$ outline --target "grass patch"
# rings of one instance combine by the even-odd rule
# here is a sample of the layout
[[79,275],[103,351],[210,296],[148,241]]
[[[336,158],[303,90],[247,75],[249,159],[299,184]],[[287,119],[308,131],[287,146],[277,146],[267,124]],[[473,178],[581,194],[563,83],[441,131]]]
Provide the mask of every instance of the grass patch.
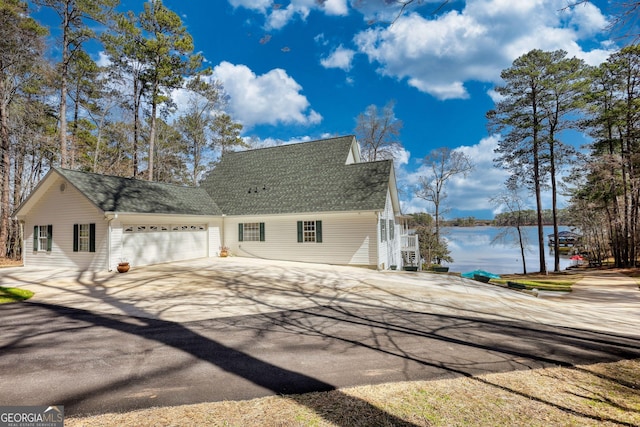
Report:
[[492,279],[490,282],[500,284],[507,286],[507,282],[515,282],[519,284],[524,285],[527,290],[537,289],[541,291],[571,292],[571,287],[576,282],[568,281],[561,281],[557,282],[553,281],[545,281],[523,280],[520,279],[518,280]]
[[31,291],[27,290],[18,288],[4,287],[0,287],[0,304],[23,301],[30,298],[35,294]]
[[127,413],[107,414],[81,418],[73,417],[65,419],[65,425],[72,427],[82,426],[163,425],[199,426],[203,425],[280,427],[285,426],[379,426],[408,425],[424,427],[439,426],[520,426],[546,427],[550,425],[565,426],[640,426],[640,360],[623,360],[618,362],[587,365],[567,368],[563,367],[517,371],[443,380],[390,383],[299,395],[275,396],[245,401],[229,401],[161,408],[152,408]]
[[492,279],[492,283],[500,284],[506,286],[507,286],[507,282],[516,282],[525,286],[527,290],[537,289],[541,291],[571,292],[572,285],[585,277],[581,274],[572,274],[554,273],[556,274],[545,275],[539,274],[517,275],[502,275],[500,279]]

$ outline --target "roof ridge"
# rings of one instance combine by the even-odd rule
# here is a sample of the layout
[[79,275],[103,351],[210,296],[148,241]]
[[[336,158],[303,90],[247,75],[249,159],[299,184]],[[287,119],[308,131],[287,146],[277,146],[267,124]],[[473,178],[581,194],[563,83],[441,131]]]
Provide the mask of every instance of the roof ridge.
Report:
[[78,173],[86,175],[91,175],[102,178],[112,178],[124,180],[133,181],[140,183],[147,184],[151,184],[178,187],[183,189],[186,188],[197,189],[202,187],[196,186],[158,181],[150,181],[146,180],[138,179],[134,177],[126,177],[115,175],[104,174],[93,172],[84,171],[58,167],[52,165],[51,169],[64,172]]
[[305,144],[320,143],[318,142],[329,141],[339,139],[352,137],[355,138],[355,135],[351,134],[346,135],[332,137],[318,139],[307,141],[302,141],[291,143],[287,143],[265,147],[261,147],[253,148],[245,150],[228,152],[223,155],[226,155],[253,152],[264,150],[274,149],[288,147],[297,146]]
[[363,165],[379,163],[391,162],[392,163],[395,161],[392,159],[379,159],[381,160],[363,161],[346,164],[343,166]]

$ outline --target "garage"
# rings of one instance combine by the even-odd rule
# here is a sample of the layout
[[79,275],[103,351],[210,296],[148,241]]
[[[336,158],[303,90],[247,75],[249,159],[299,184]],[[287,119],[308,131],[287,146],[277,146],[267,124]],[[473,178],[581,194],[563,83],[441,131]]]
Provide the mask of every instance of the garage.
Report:
[[138,266],[199,258],[208,256],[208,243],[207,226],[202,224],[129,224],[123,226],[123,257],[133,265]]

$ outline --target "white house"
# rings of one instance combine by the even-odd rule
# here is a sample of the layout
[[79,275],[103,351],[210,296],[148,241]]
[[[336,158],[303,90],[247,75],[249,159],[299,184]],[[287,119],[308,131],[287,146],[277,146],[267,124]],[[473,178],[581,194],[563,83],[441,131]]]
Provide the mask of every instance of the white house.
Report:
[[199,187],[188,187],[53,168],[13,214],[23,225],[24,266],[65,267],[92,270],[112,270],[124,258],[133,266],[215,256],[223,245],[235,256],[361,266],[382,269],[403,265],[402,251],[415,251],[417,240],[409,249],[400,245],[408,240],[404,234],[392,160],[361,162],[359,147],[353,135],[310,142],[226,154]]

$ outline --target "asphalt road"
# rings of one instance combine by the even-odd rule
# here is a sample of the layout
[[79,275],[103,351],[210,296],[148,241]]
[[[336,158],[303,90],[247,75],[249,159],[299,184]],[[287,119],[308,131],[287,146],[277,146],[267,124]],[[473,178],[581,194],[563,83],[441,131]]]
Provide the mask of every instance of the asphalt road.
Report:
[[555,327],[536,323],[479,316],[349,304],[336,304],[180,323],[175,321],[96,312],[35,301],[0,306],[0,405],[46,405],[63,404],[67,415],[119,412],[142,408],[214,401],[247,399],[269,395],[298,393],[385,382],[435,379],[555,366],[568,366],[640,357],[640,337],[583,328]]

